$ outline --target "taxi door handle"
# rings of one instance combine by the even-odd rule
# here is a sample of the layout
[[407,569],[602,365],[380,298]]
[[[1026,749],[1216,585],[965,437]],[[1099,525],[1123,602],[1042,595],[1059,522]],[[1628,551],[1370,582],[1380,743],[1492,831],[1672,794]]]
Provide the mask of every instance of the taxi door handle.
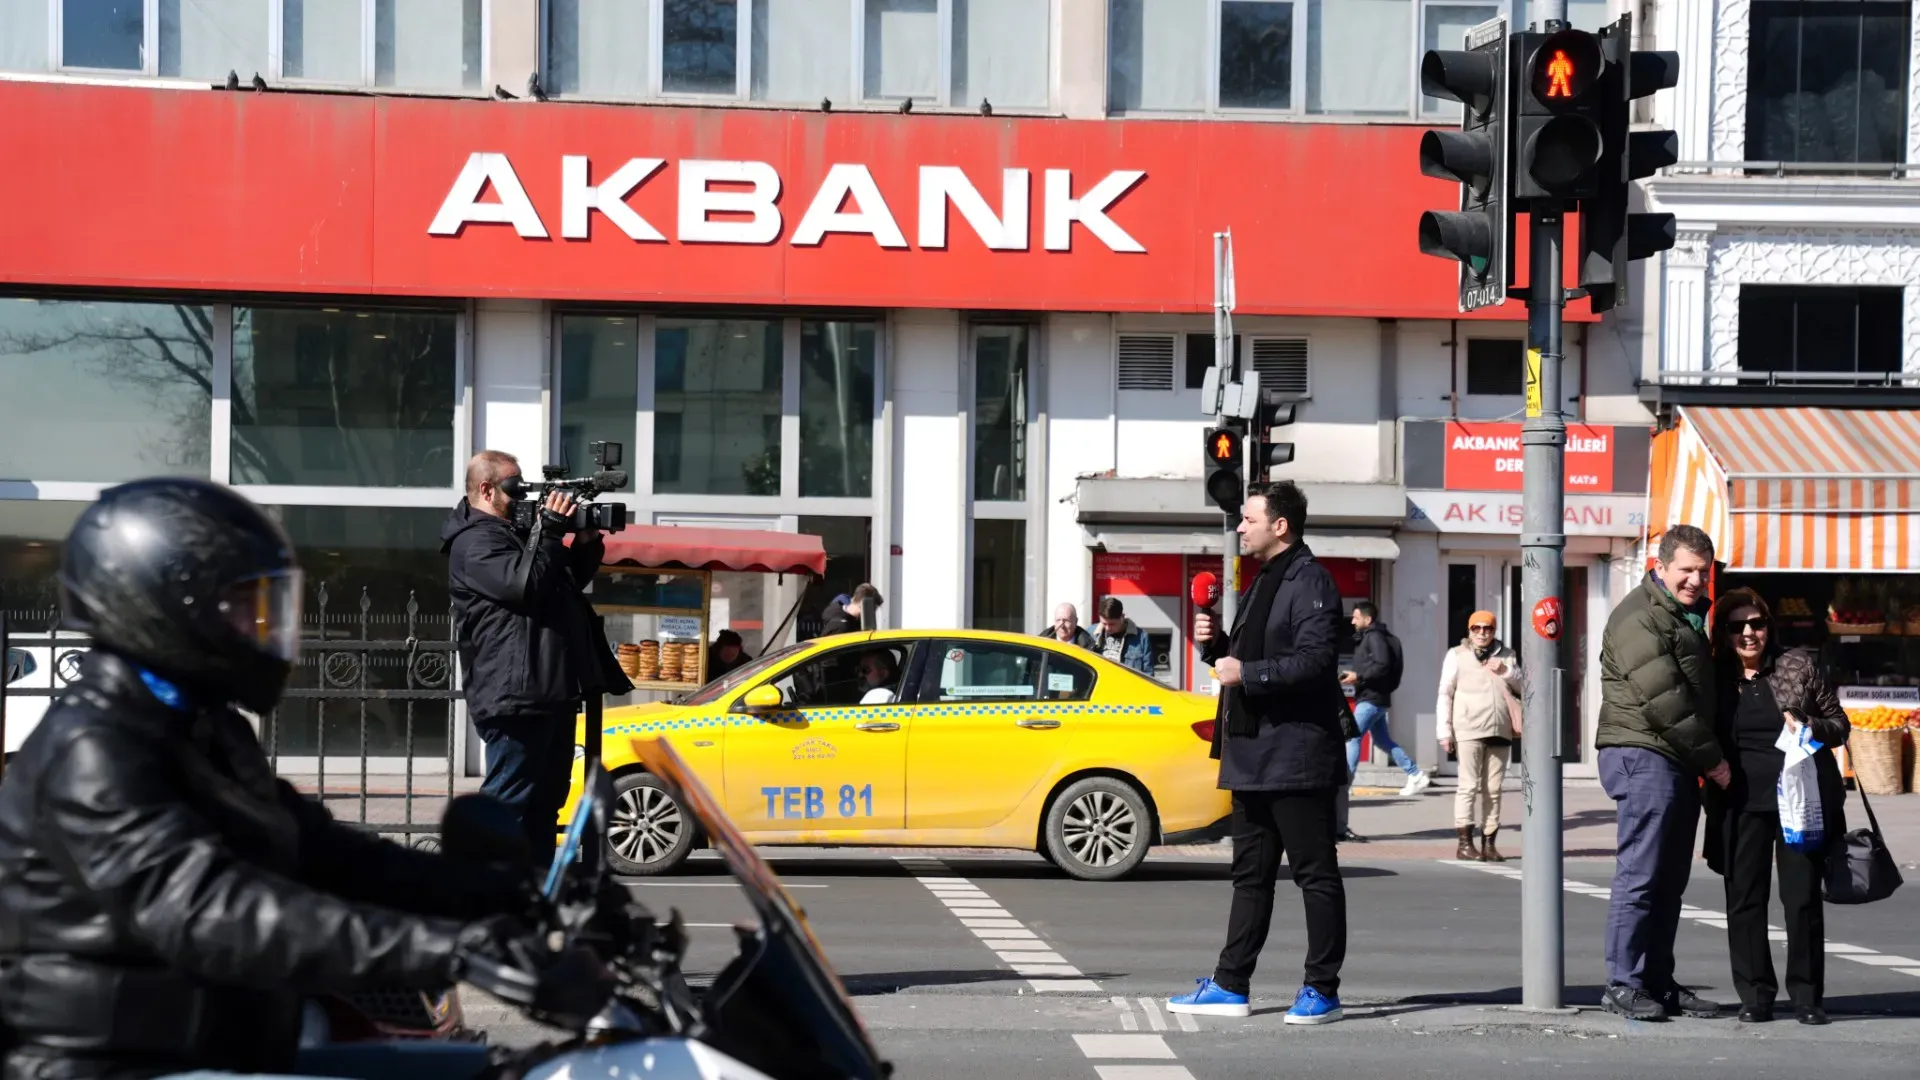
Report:
[[864,722],[856,725],[856,730],[863,731],[890,732],[899,730],[900,724],[893,722]]
[[1049,730],[1061,727],[1061,721],[1053,719],[1034,718],[1030,717],[1016,721],[1017,725],[1023,728]]

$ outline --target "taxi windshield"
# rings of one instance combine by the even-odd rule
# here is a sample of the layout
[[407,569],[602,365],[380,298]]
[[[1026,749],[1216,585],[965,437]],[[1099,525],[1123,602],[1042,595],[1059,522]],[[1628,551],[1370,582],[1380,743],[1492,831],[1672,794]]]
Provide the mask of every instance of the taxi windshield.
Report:
[[785,646],[762,656],[708,684],[683,701],[683,705],[704,705],[712,702],[759,676],[769,668],[783,661],[805,646],[806,641]]

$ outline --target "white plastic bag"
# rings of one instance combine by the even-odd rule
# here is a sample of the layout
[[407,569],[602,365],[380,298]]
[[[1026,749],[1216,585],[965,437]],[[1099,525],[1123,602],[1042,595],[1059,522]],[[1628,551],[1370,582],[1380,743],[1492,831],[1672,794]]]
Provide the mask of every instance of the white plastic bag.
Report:
[[1775,745],[1786,756],[1777,786],[1777,801],[1784,843],[1795,851],[1812,851],[1820,849],[1824,842],[1824,822],[1817,775],[1813,755],[1823,745],[1812,738],[1810,726],[1804,724],[1796,735],[1790,725],[1783,724],[1783,730]]

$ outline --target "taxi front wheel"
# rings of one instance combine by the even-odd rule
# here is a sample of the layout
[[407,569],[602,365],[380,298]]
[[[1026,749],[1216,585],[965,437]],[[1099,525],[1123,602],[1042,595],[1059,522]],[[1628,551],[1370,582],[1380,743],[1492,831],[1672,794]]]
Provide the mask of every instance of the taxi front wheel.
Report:
[[1152,819],[1146,800],[1133,785],[1108,777],[1091,777],[1072,784],[1056,798],[1046,819],[1044,855],[1069,875],[1080,880],[1106,881],[1120,879],[1133,871],[1146,856],[1151,841]]
[[629,773],[615,779],[613,809],[608,822],[607,850],[608,866],[616,874],[626,876],[651,876],[669,872],[685,862],[694,844],[695,820],[666,789],[659,779],[647,773]]

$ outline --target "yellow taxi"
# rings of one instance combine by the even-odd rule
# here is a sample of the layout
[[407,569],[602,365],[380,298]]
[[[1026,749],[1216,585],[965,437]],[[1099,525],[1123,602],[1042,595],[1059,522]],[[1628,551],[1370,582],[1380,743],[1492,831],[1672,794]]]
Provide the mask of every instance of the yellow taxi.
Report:
[[[1231,805],[1210,755],[1216,700],[1206,695],[1177,691],[1079,648],[1045,637],[953,630],[861,632],[811,640],[773,651],[677,702],[610,709],[603,719],[603,758],[618,793],[608,837],[608,863],[617,874],[659,874],[679,865],[700,841],[690,817],[642,767],[629,744],[635,736],[664,736],[720,801],[735,824],[756,844],[1002,848],[1037,851],[1074,878],[1111,881],[1131,873],[1154,844],[1189,842],[1223,836]],[[582,786],[578,764],[561,820],[569,820]]]

